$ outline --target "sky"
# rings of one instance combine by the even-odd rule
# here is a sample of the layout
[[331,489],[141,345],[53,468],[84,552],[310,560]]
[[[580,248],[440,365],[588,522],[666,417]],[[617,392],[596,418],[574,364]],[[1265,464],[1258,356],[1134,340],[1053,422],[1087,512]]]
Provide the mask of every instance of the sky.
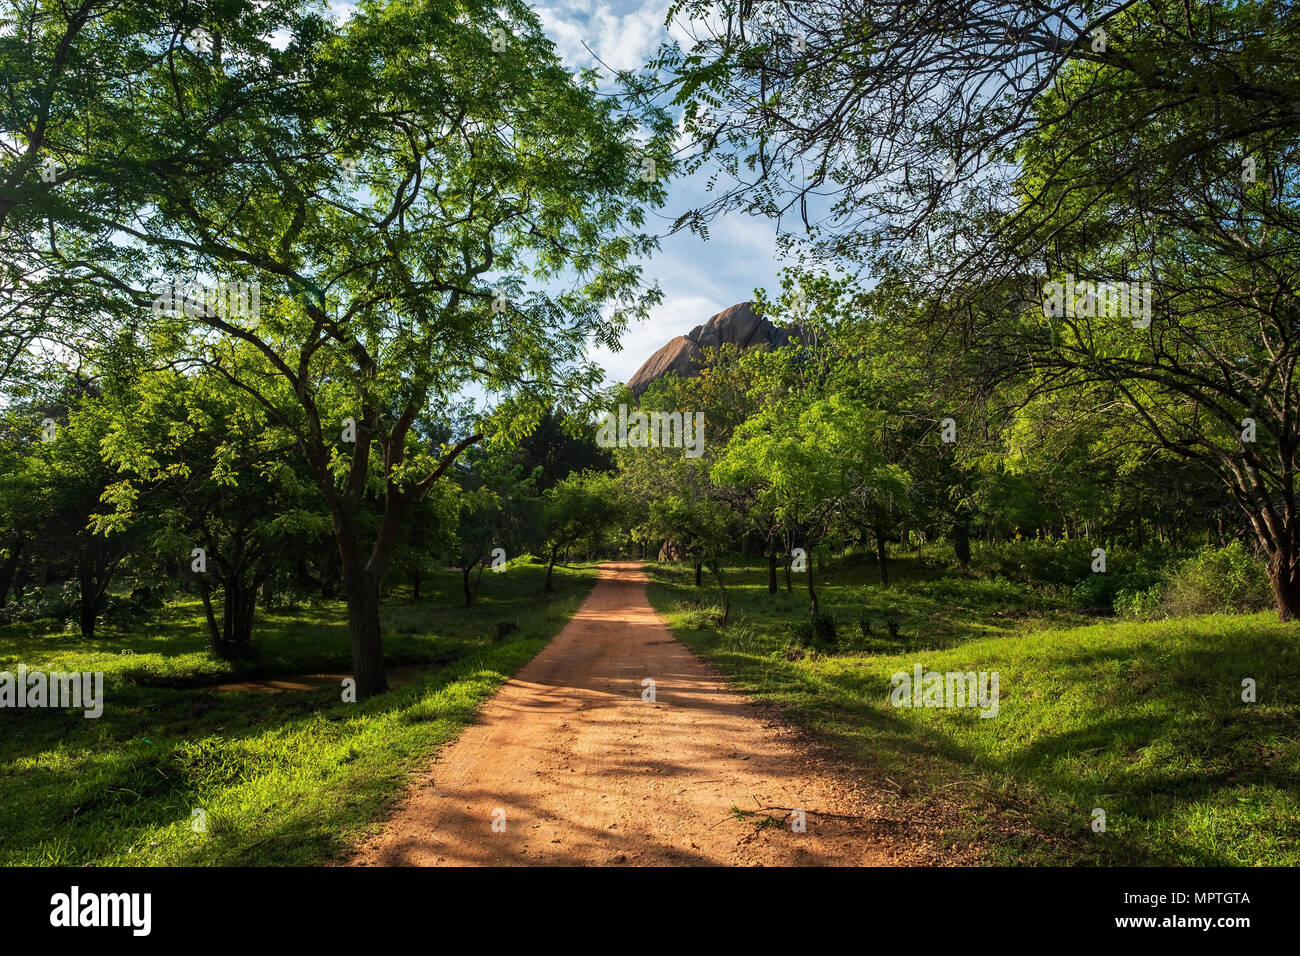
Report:
[[[755,288],[774,290],[780,286],[775,224],[734,214],[711,223],[708,242],[688,233],[664,236],[659,253],[643,263],[645,280],[660,287],[664,296],[647,321],[628,327],[617,352],[601,347],[591,348],[590,358],[606,370],[607,383],[625,382],[658,348],[731,305],[753,298]],[[572,69],[606,66],[613,70],[641,67],[669,36],[664,23],[670,0],[537,0],[532,5],[564,63]],[[667,205],[647,218],[646,229],[666,233],[677,216],[705,200],[704,173],[672,182]],[[350,17],[354,5],[338,0],[327,0],[336,19]]]
[[[652,353],[675,336],[685,334],[724,308],[752,298],[755,288],[777,289],[780,265],[777,257],[775,225],[770,222],[733,214],[711,223],[708,242],[687,232],[664,236],[659,253],[644,263],[647,282],[658,282],[664,300],[652,312],[649,320],[627,329],[618,352],[596,347],[590,357],[605,369],[608,382],[626,381]],[[543,0],[534,7],[565,64],[574,69],[604,64],[614,70],[642,66],[669,36],[664,23],[670,0]],[[672,182],[667,205],[656,213],[665,234],[678,215],[706,199],[703,173]]]

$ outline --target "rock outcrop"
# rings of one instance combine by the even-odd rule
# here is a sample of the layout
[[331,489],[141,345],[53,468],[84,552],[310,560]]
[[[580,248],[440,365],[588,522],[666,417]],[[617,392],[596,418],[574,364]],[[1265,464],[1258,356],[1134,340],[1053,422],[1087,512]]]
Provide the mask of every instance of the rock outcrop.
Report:
[[755,311],[753,302],[742,302],[713,316],[705,323],[694,328],[688,335],[676,337],[654,353],[627,382],[627,387],[638,397],[655,380],[670,372],[686,378],[695,375],[702,369],[703,350],[732,344],[743,350],[758,346],[779,347],[789,343],[792,333],[797,334],[797,329],[778,327]]

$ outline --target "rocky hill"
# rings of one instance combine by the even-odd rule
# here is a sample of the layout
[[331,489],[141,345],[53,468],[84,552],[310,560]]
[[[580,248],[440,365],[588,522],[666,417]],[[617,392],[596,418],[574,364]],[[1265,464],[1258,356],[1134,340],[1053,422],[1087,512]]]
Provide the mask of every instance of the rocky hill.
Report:
[[674,338],[654,353],[627,382],[628,388],[638,397],[655,380],[669,372],[674,372],[683,377],[695,376],[700,371],[703,351],[730,343],[743,350],[758,346],[779,347],[789,343],[792,334],[798,334],[797,328],[778,327],[755,311],[753,302],[742,302],[716,314],[686,335]]

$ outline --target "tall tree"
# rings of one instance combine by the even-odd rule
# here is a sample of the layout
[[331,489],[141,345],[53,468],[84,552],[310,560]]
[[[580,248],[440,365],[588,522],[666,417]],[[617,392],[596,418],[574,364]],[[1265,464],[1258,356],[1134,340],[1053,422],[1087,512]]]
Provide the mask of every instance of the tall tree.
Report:
[[[386,689],[378,609],[380,589],[403,520],[464,451],[490,433],[525,435],[545,408],[578,404],[600,375],[581,358],[588,338],[611,343],[631,316],[643,315],[657,294],[643,288],[635,260],[654,246],[641,228],[643,204],[661,201],[673,124],[656,110],[633,110],[563,68],[532,10],[520,2],[396,0],[361,7],[343,27],[306,15],[294,21],[283,53],[267,53],[222,13],[208,24],[213,46],[158,61],[141,84],[159,118],[206,116],[202,136],[173,146],[185,157],[180,175],[160,157],[140,157],[141,187],[150,198],[136,221],[118,224],[112,235],[131,249],[116,252],[56,231],[59,259],[100,284],[126,286],[145,318],[151,303],[169,311],[188,353],[257,400],[276,427],[293,436],[331,515],[348,605],[354,670],[361,696]],[[261,314],[251,317],[140,287],[138,259],[164,280],[260,283]],[[412,432],[421,414],[447,405],[469,386],[500,400],[499,413],[444,443],[430,445]],[[382,516],[374,529],[365,527],[360,512],[372,487]],[[249,108],[259,70],[269,70],[262,101]],[[644,175],[654,159],[660,177]]]

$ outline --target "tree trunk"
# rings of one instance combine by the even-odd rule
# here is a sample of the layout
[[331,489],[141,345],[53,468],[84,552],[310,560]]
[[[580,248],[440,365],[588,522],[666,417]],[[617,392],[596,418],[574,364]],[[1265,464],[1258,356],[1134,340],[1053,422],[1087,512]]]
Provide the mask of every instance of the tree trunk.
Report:
[[470,586],[470,574],[474,565],[462,567],[463,588],[463,592],[466,608],[472,607],[473,601],[473,597]]
[[237,593],[233,600],[228,594],[227,603],[234,605],[234,613],[231,619],[230,649],[233,655],[247,654],[251,649],[251,637],[256,606],[257,585],[249,587],[240,582]]
[[873,532],[876,544],[877,560],[880,579],[882,585],[888,585],[889,581],[888,576],[888,560],[885,535],[883,529],[875,528]]
[[769,594],[776,594],[778,589],[777,572],[777,556],[775,539],[769,541],[768,554],[768,584]]
[[205,576],[200,576],[199,589],[202,600],[209,629],[211,651],[215,656],[225,659],[226,651],[213,609],[211,600],[210,587]]
[[379,614],[380,584],[378,576],[362,568],[358,568],[350,575],[345,573],[347,587],[349,626],[352,648],[353,675],[356,681],[358,700],[363,700],[388,689],[382,646]]
[[87,639],[94,637],[98,603],[92,564],[91,549],[88,545],[83,551],[78,568],[78,577],[80,601],[79,614],[79,625],[81,636]]
[[1280,620],[1284,622],[1300,619],[1300,555],[1295,554],[1295,547],[1277,550],[1270,560],[1268,572],[1273,586]]
[[700,559],[696,558],[693,563],[694,565],[694,585],[698,588],[702,586],[702,565]]
[[809,561],[807,567],[807,586],[810,602],[811,614],[815,616],[819,613],[819,604],[817,595],[814,586],[814,577],[813,562]]
[[9,548],[9,556],[0,563],[0,609],[5,607],[10,589],[13,583],[23,548],[23,543],[20,539]]
[[483,574],[484,569],[486,565],[485,561],[480,561],[478,566],[479,570],[476,576],[473,590],[472,603],[476,601],[479,588]]
[[553,567],[555,566],[558,550],[553,548],[551,552],[550,559],[547,570],[544,590],[549,593],[554,591],[552,580]]
[[969,520],[963,516],[958,518],[953,527],[953,538],[955,555],[961,570],[966,571],[969,565],[971,553],[970,542],[970,531]]
[[721,624],[721,628],[725,630],[728,627],[730,603],[729,595],[724,582],[719,562],[715,561],[710,561],[710,568],[716,579],[721,593],[723,610]]
[[224,645],[227,651],[233,653],[235,645],[236,622],[242,606],[243,594],[242,582],[236,577],[232,577],[224,582],[224,590],[222,632]]
[[94,639],[97,614],[94,602],[83,597],[80,608],[79,619],[79,625],[81,636],[86,639]]
[[415,602],[421,600],[421,568],[417,565],[412,572],[412,597]]

